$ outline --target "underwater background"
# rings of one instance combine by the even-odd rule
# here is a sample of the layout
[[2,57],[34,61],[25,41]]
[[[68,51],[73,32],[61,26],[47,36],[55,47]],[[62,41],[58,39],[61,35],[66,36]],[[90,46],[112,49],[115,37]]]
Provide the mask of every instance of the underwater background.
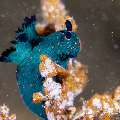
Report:
[[[86,99],[90,98],[93,94],[97,93],[101,93],[113,91],[120,83],[120,0],[65,0],[64,1],[67,10],[73,15],[78,25],[78,33],[81,39],[82,45],[82,50],[79,54],[78,59],[80,61],[88,67],[89,75],[89,82],[83,92],[78,98],[75,102],[77,106],[80,101],[80,97],[86,98]],[[15,33],[14,31],[21,25],[25,16],[30,16],[36,14],[40,18],[40,0],[0,0],[0,53],[6,48],[10,47],[10,41],[14,39]],[[13,113],[16,113],[17,120],[38,120],[38,117],[27,110],[22,101],[18,92],[16,81],[16,76],[15,74],[16,66],[12,64],[7,63],[0,63],[0,104],[4,103],[8,105]]]

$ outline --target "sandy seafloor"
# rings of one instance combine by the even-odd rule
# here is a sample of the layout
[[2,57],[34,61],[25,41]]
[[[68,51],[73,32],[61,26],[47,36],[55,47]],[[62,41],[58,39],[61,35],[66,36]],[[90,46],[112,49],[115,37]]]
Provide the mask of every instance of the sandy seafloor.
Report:
[[[97,92],[100,93],[112,91],[116,86],[120,85],[120,0],[64,0],[67,8],[72,16],[73,15],[77,22],[79,27],[78,33],[81,39],[82,43],[82,50],[78,57],[78,60],[87,65],[89,72],[89,82],[87,86],[83,92],[78,98],[83,97],[87,99],[95,93]],[[14,31],[20,26],[25,16],[29,16],[35,14],[40,17],[40,0],[0,0],[0,52],[6,48],[10,45],[9,41],[13,39],[15,35]],[[18,92],[16,81],[15,70],[16,72],[16,66],[12,64],[8,64],[0,63],[0,104],[6,103],[10,107],[12,112],[17,114],[17,120],[38,120],[40,119],[26,109],[22,101]],[[79,101],[77,98],[76,104],[78,105]]]

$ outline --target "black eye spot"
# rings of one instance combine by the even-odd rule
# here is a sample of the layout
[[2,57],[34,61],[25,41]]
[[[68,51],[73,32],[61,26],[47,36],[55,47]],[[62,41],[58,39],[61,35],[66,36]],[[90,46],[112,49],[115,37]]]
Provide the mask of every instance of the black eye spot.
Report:
[[67,19],[65,23],[66,25],[67,31],[72,31],[72,23],[68,20]]
[[72,35],[71,32],[66,32],[65,35],[66,38],[69,39],[70,39]]

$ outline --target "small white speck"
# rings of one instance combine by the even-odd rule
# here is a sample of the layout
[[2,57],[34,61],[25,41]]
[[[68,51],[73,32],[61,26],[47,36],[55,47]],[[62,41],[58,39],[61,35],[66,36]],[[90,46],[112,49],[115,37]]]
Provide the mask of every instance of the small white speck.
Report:
[[119,45],[118,44],[114,44],[113,47],[113,48],[117,50],[118,48],[119,50]]
[[7,16],[5,14],[1,14],[0,16],[1,18],[5,18]]
[[96,26],[95,22],[94,24],[93,22],[92,26]]
[[6,94],[6,98],[7,97],[10,95]]
[[113,30],[111,33],[114,34]]

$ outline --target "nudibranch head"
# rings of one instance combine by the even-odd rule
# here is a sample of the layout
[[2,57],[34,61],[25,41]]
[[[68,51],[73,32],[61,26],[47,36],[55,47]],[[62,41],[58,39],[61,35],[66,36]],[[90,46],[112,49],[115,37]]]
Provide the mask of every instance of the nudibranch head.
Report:
[[[39,36],[42,36],[41,40],[38,41],[42,41],[38,44],[37,49],[41,50],[42,48],[42,54],[46,54],[48,56],[55,62],[60,65],[65,66],[62,64],[66,63],[70,58],[78,57],[77,56],[80,51],[80,40],[78,34],[73,31],[73,27],[72,22],[71,20],[66,20],[65,24],[65,28],[63,30],[57,31],[55,29],[54,24],[49,24],[43,28],[43,26],[37,25],[36,30]],[[46,29],[47,27],[47,31]]]

